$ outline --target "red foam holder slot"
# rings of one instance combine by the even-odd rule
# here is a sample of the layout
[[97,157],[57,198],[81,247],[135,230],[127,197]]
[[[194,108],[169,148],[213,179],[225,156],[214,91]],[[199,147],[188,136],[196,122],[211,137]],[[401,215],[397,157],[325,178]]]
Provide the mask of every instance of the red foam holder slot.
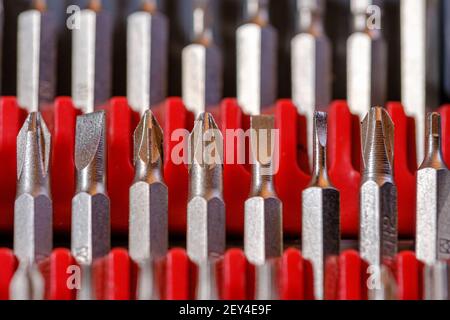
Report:
[[443,156],[448,167],[450,163],[450,105],[444,105],[440,110],[441,117],[442,137],[442,142]]
[[414,253],[415,252],[406,251],[401,253],[396,257],[395,264],[396,273],[398,296],[398,300],[421,300],[423,297],[423,271],[424,265],[422,262],[418,261]]
[[367,282],[368,276],[367,271],[368,265],[365,261],[361,259],[357,251],[350,250],[342,253],[339,258],[339,283],[338,300],[367,300],[368,296],[367,289]]
[[1,268],[0,277],[0,300],[8,300],[10,295],[9,294],[9,286],[12,278],[17,268],[18,264],[17,260],[12,251],[13,250],[1,248],[0,251],[0,264]]

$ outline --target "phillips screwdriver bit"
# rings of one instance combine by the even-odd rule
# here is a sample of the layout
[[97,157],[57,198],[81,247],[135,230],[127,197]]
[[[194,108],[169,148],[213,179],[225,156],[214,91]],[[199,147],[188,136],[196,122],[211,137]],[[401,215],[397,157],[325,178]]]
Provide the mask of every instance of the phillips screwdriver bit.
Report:
[[245,203],[245,214],[244,247],[247,258],[250,262],[256,265],[263,265],[268,259],[280,257],[282,253],[283,247],[282,212],[282,204],[276,194],[273,182],[273,177],[276,165],[277,152],[276,151],[277,145],[275,129],[275,120],[273,116],[251,116],[250,152],[252,160],[252,184],[250,196]]
[[[332,70],[331,53],[331,47],[330,42],[324,31],[322,20],[325,5],[323,0],[297,0],[298,13],[300,22],[300,33],[295,36],[291,42],[292,76],[292,93],[293,101],[298,108],[298,112],[306,117],[308,129],[308,136],[313,136],[313,117],[315,109],[323,109],[327,107],[331,101]],[[312,158],[312,140],[308,141],[309,148],[308,149],[311,160]]]
[[424,272],[424,300],[450,300],[450,270],[448,262],[438,261],[431,265],[425,265]]
[[20,262],[27,262],[32,263],[42,261],[51,254],[53,244],[52,221],[52,202],[50,192],[50,181],[51,135],[45,123],[41,117],[40,113],[32,112],[27,118],[17,137],[17,194],[15,202],[14,223],[14,251]]
[[34,0],[32,9],[24,12],[19,15],[18,22],[18,47],[17,90],[18,104],[29,112],[37,112],[41,104],[48,104],[52,103],[55,95],[56,81],[56,43],[55,20],[52,14],[46,11],[46,2],[42,0]]
[[372,267],[379,268],[395,256],[397,252],[397,189],[393,179],[394,171],[393,161],[394,157],[394,125],[386,110],[380,107],[372,107],[361,124],[363,176],[360,192],[360,248],[361,256]]
[[10,300],[44,300],[45,294],[45,281],[43,276],[36,264],[32,263],[25,262],[20,264],[11,281],[9,289],[10,291]]
[[211,259],[206,261],[201,262],[198,266],[198,275],[196,293],[196,300],[209,301],[219,300],[219,295],[217,281],[217,259]]
[[362,119],[371,107],[377,105],[384,105],[387,98],[387,48],[380,29],[369,20],[369,6],[377,6],[381,11],[382,0],[351,0],[351,7],[354,19],[354,32],[350,37],[347,44],[348,58],[347,66],[348,80],[348,85],[347,93],[350,110]]
[[265,263],[261,265],[256,266],[255,277],[255,300],[279,300],[279,285],[278,281],[279,263],[279,259],[270,259]]
[[312,181],[309,187],[303,191],[302,220],[302,252],[304,257],[312,262],[314,273],[314,289],[316,299],[320,300],[324,298],[326,261],[331,257],[335,257],[339,255],[340,245],[340,198],[339,191],[333,187],[328,176],[327,169],[327,114],[322,112],[316,112],[314,116],[314,139],[313,176]]
[[222,56],[220,50],[215,44],[210,26],[212,18],[210,16],[210,0],[195,0],[193,11],[194,42],[183,49],[182,56],[182,86],[183,100],[188,110],[192,111],[197,116],[204,112],[209,107],[218,105],[222,96],[222,90],[223,86],[222,81],[223,72],[222,68]]
[[424,158],[425,148],[423,138],[425,134],[425,119],[427,110],[432,111],[440,105],[440,85],[441,73],[440,52],[440,37],[439,37],[441,22],[441,0],[419,0],[413,1],[401,0],[400,5],[401,39],[401,89],[402,95],[401,99],[407,115],[414,117],[416,128],[417,160],[419,165]]
[[200,264],[210,258],[222,255],[225,250],[225,242],[226,235],[225,226],[226,222],[225,215],[225,204],[223,198],[223,137],[214,120],[211,114],[207,113],[203,113],[199,117],[189,138],[189,154],[190,158],[189,171],[190,176],[189,185],[189,199],[187,211],[187,249],[189,257],[195,262]]
[[150,110],[147,110],[135,131],[134,136],[134,154],[135,176],[134,181],[130,189],[130,204],[129,249],[131,258],[137,262],[152,259],[157,259],[165,257],[168,249],[168,190],[163,178],[163,132],[156,119]]
[[141,10],[134,13],[128,17],[127,38],[127,95],[129,103],[132,109],[141,114],[147,110],[149,106],[153,106],[159,104],[166,98],[167,92],[168,48],[168,38],[169,34],[167,18],[158,10],[156,0],[145,0]]
[[112,37],[111,38],[112,23],[111,18],[108,13],[101,10],[101,0],[90,0],[88,8],[80,11],[79,16],[79,28],[74,28],[72,32],[72,98],[75,106],[84,113],[90,113],[94,111],[96,106],[100,106],[106,102],[111,96],[111,71]]
[[136,299],[148,301],[153,300],[159,300],[160,298],[158,278],[155,271],[154,260],[145,260],[138,264],[137,286],[136,293]]
[[272,105],[277,97],[277,57],[278,39],[276,31],[269,23],[268,14],[268,0],[246,0],[246,11],[247,23],[241,26],[237,30],[236,38],[237,44],[237,96],[239,104],[243,109],[245,113],[252,115],[259,115],[261,109]]
[[427,117],[426,125],[425,148],[425,157],[423,162],[417,173],[417,204],[416,253],[419,260],[431,265],[440,260],[450,260],[450,204],[448,200],[450,195],[450,174],[442,155],[441,142],[441,121],[439,113],[430,113]]

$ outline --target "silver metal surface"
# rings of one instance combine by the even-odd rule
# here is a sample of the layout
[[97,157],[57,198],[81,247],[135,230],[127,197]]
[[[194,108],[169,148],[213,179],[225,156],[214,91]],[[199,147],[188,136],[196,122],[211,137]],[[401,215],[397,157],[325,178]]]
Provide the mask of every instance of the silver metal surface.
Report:
[[[322,19],[324,8],[324,1],[300,0],[298,6],[301,25],[300,26],[300,33],[293,38],[291,43],[292,85],[292,95],[293,101],[298,108],[298,112],[306,117],[308,129],[308,136],[313,136],[313,114],[316,109],[321,110],[327,107],[331,101],[332,81],[331,43],[324,32]],[[308,152],[312,161],[313,148],[312,140],[308,138]]]
[[195,262],[200,264],[212,257],[222,255],[225,250],[225,230],[226,226],[225,205],[223,198],[223,137],[214,120],[211,114],[203,112],[197,120],[189,140],[189,160],[190,158],[189,171],[190,176],[189,185],[189,199],[187,211],[187,249],[189,257]]
[[198,266],[198,275],[196,293],[196,300],[210,301],[219,300],[218,284],[217,269],[217,259],[211,259],[208,261],[201,262]]
[[439,37],[441,22],[440,14],[441,10],[441,0],[418,0],[414,1],[400,0],[401,12],[400,18],[401,24],[401,82],[402,102],[408,115],[414,117],[416,122],[416,138],[418,163],[422,162],[424,155],[424,147],[425,121],[426,111],[432,111],[439,106],[441,69],[440,58],[440,44]]
[[259,115],[261,109],[273,105],[277,96],[277,58],[278,38],[275,29],[269,24],[268,17],[267,0],[247,0],[247,12],[248,22],[237,29],[236,39],[237,43],[237,99],[244,112],[250,115]]
[[348,40],[347,45],[348,58],[347,59],[347,93],[349,106],[352,112],[357,115],[362,119],[371,107],[378,105],[384,106],[387,99],[387,49],[385,41],[382,36],[381,30],[374,28],[369,28],[367,7],[375,2],[374,1],[360,0],[352,0],[352,5],[354,21],[354,32]]
[[324,299],[325,281],[325,271],[327,258],[338,256],[340,251],[340,198],[339,191],[333,187],[327,173],[327,117],[326,113],[320,112],[316,112],[314,116],[314,132],[313,139],[314,143],[313,172],[312,181],[309,187],[303,191],[302,198],[302,251],[304,258],[309,260],[313,263],[314,279],[314,286],[315,298],[319,300]]
[[279,283],[278,279],[279,265],[279,259],[271,259],[262,265],[256,266],[255,278],[255,300],[269,301],[270,300],[279,300]]
[[245,203],[245,212],[244,247],[247,258],[250,262],[256,265],[263,265],[268,259],[280,257],[283,249],[282,210],[282,204],[275,191],[273,182],[274,166],[276,154],[275,149],[277,143],[272,144],[275,126],[275,119],[271,116],[251,116],[250,154],[253,159],[252,170],[252,187],[250,195],[248,199]]
[[163,132],[156,119],[150,110],[146,111],[134,133],[134,154],[135,176],[134,181],[130,189],[129,253],[132,259],[138,262],[165,257],[168,249],[168,190],[163,178]]
[[76,193],[72,201],[72,253],[79,264],[90,264],[97,258],[105,256],[110,251],[110,202],[106,190],[106,142],[105,129],[106,115],[104,111],[77,116],[75,150],[75,164],[77,173],[77,177]]
[[157,10],[156,5],[149,4],[141,10],[132,14],[128,17],[127,40],[127,95],[129,103],[132,109],[142,115],[150,106],[154,106],[164,101],[167,95],[168,55],[168,40],[169,34],[167,18]]
[[106,102],[111,96],[111,56],[112,52],[111,37],[111,33],[112,25],[110,16],[105,12],[98,12],[96,8],[80,10],[80,28],[75,28],[72,32],[72,98],[75,106],[84,113],[89,113],[94,112],[95,107],[99,106]]
[[95,281],[93,273],[93,268],[91,265],[83,264],[81,266],[80,264],[81,272],[81,281],[79,290],[77,292],[76,298],[77,300],[88,301],[96,300],[95,287]]
[[396,280],[395,276],[390,268],[383,265],[377,269],[378,274],[371,276],[377,282],[374,287],[368,289],[368,299],[370,300],[387,301],[391,301],[398,300],[398,289]]
[[159,280],[155,269],[154,260],[145,260],[138,264],[137,286],[137,290],[136,299],[148,301],[153,300],[160,300],[159,284]]
[[40,113],[30,113],[27,118],[17,137],[17,192],[14,209],[14,253],[21,262],[29,263],[40,262],[50,255],[53,247],[52,203],[50,185],[51,135]]
[[429,113],[427,119],[426,125],[425,152],[425,157],[423,162],[417,173],[417,183],[416,254],[418,259],[430,265],[434,264],[439,260],[450,260],[450,173],[443,159],[441,144],[441,119],[439,113]]
[[424,270],[424,300],[450,300],[450,270],[448,262],[439,261],[431,265],[425,265]]
[[9,288],[10,300],[44,300],[45,296],[45,282],[44,278],[36,264],[27,262],[19,263],[19,266],[12,279]]
[[397,227],[398,223],[397,210],[397,189],[393,179],[394,171],[393,161],[394,157],[394,125],[386,110],[380,107],[372,107],[362,123],[362,134],[363,175],[360,193],[360,249],[361,257],[367,261],[371,267],[380,267],[384,262],[393,258],[397,252],[398,234]]

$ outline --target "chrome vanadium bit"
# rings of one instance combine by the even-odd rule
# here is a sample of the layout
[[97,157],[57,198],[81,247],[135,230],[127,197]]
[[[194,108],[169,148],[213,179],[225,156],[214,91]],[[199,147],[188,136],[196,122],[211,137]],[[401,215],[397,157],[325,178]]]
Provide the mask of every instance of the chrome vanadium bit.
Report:
[[110,202],[106,192],[106,145],[105,128],[106,116],[104,111],[101,111],[84,115],[77,117],[76,131],[75,152],[75,165],[77,173],[76,179],[77,183],[76,188],[76,193],[72,201],[72,253],[79,264],[90,264],[97,258],[105,256],[110,251]]
[[393,258],[397,252],[397,189],[393,179],[394,141],[394,125],[386,110],[380,107],[372,107],[362,123],[362,134],[363,175],[360,193],[360,247],[361,257],[367,261],[371,267],[381,268],[382,264]]
[[189,191],[189,199],[187,212],[187,249],[189,257],[195,262],[200,264],[212,257],[220,256],[224,253],[226,236],[225,226],[226,222],[225,215],[225,204],[223,198],[223,137],[214,120],[211,114],[207,113],[203,113],[199,117],[189,138],[189,154],[190,158],[189,171],[190,176]]
[[223,74],[222,57],[220,49],[214,43],[210,26],[211,19],[210,14],[210,0],[195,0],[193,11],[194,43],[190,44],[183,49],[182,56],[182,86],[183,100],[187,109],[193,112],[197,116],[206,111],[207,107],[216,106],[219,104],[222,97],[222,90],[223,86],[222,81]]
[[441,121],[439,113],[430,113],[427,118],[426,127],[425,152],[425,157],[423,162],[417,173],[417,204],[416,253],[419,260],[431,265],[435,263],[439,260],[450,260],[450,204],[449,200],[450,194],[450,173],[443,159],[441,145]]
[[275,191],[273,182],[273,178],[277,152],[276,151],[277,143],[275,135],[275,119],[271,116],[251,116],[250,152],[252,159],[252,186],[250,195],[248,199],[245,203],[245,216],[244,245],[245,253],[249,261],[256,265],[263,265],[268,259],[280,257],[282,253],[283,247],[282,212],[282,204]]
[[158,10],[156,0],[144,0],[142,9],[132,14],[128,17],[127,38],[127,95],[129,103],[133,110],[141,114],[147,110],[149,106],[154,106],[160,103],[166,98],[167,92],[168,47],[168,38],[169,34],[167,18]]
[[328,176],[327,169],[327,117],[326,113],[320,112],[316,112],[314,116],[314,136],[313,176],[312,181],[309,187],[303,191],[302,197],[303,201],[302,210],[302,252],[305,259],[309,259],[313,263],[314,277],[314,289],[316,299],[324,299],[325,282],[324,284],[326,262],[328,258],[338,256],[340,251],[340,198],[339,191],[333,187]]
[[277,97],[277,58],[278,38],[275,29],[269,24],[268,13],[268,0],[246,0],[246,9],[247,23],[238,28],[236,37],[237,45],[237,96],[239,104],[247,114],[254,115],[260,114],[261,108],[267,107],[272,105]]
[[441,71],[442,65],[440,61],[441,44],[439,35],[441,24],[441,0],[418,0],[414,1],[400,0],[401,49],[401,90],[402,96],[401,98],[406,114],[415,118],[416,132],[417,158],[419,165],[424,157],[424,151],[425,119],[427,110],[433,111],[434,109],[439,107],[441,91]]
[[14,222],[14,251],[19,261],[32,263],[41,261],[51,254],[53,244],[52,229],[52,202],[50,192],[50,171],[51,145],[51,135],[45,123],[41,117],[40,113],[30,113],[27,118],[17,137],[17,194],[15,203]]
[[431,265],[425,265],[424,270],[424,300],[450,300],[450,268],[448,262],[438,261]]
[[370,26],[368,11],[368,7],[376,5],[381,10],[382,1],[368,0],[351,0],[351,7],[354,19],[354,32],[348,40],[347,47],[348,56],[347,71],[347,92],[349,106],[352,112],[357,115],[362,119],[371,107],[377,105],[384,105],[387,98],[387,48],[380,29],[377,29],[376,24]]
[[[292,86],[292,98],[298,109],[299,113],[303,115],[307,118],[308,132],[308,136],[313,136],[313,116],[316,108],[322,109],[328,106],[331,101],[332,72],[331,49],[330,41],[324,32],[322,20],[325,5],[323,0],[297,0],[298,13],[300,22],[300,33],[295,36],[291,42]],[[312,159],[312,140],[308,140],[310,158]]]
[[131,258],[138,262],[150,259],[157,259],[165,257],[168,249],[168,190],[163,178],[163,132],[156,119],[150,110],[147,110],[135,131],[134,136],[134,154],[135,178],[130,190],[130,212],[129,249]]
[[45,296],[45,281],[43,276],[37,265],[33,263],[23,262],[19,266],[12,279],[9,287],[10,297],[11,300],[44,300]]
[[210,301],[219,300],[219,296],[217,280],[217,259],[209,259],[211,260],[201,262],[198,266],[198,275],[196,293],[196,300]]

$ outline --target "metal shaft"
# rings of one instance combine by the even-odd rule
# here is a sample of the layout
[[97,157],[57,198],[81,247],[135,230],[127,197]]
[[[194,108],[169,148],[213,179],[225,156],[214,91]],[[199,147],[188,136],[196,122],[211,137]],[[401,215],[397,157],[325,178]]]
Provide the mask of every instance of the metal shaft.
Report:
[[316,112],[314,118],[314,150],[313,175],[312,182],[308,188],[303,191],[302,220],[302,252],[305,259],[309,259],[313,263],[314,275],[314,289],[316,299],[323,299],[325,295],[325,277],[326,263],[328,259],[338,256],[340,251],[340,198],[339,191],[334,188],[329,179],[327,171],[326,144],[327,146],[327,114],[320,112]]
[[424,300],[450,300],[450,270],[448,262],[439,261],[431,265],[426,265],[424,268]]
[[20,264],[11,281],[9,289],[10,297],[11,300],[44,300],[45,296],[45,281],[42,274],[37,265],[33,263],[24,262]]
[[218,279],[217,274],[217,259],[210,259],[212,260],[202,262],[198,266],[198,275],[196,293],[196,300],[206,300],[210,301],[219,300],[218,284],[217,283]]
[[277,152],[276,148],[278,144],[276,140],[275,119],[271,116],[252,116],[251,120],[250,151],[252,159],[252,188],[251,193],[248,199],[245,203],[245,217],[244,246],[246,256],[249,261],[256,265],[263,265],[268,259],[280,257],[282,253],[283,247],[282,210],[282,203],[278,198],[275,191],[273,181],[273,176],[275,171],[277,158]]
[[165,257],[168,249],[168,190],[163,178],[163,132],[156,119],[150,110],[147,110],[135,131],[134,136],[134,154],[135,176],[133,184],[130,189],[130,215],[129,246],[130,256],[137,262],[153,259],[159,259]]
[[425,152],[425,157],[423,162],[417,173],[417,204],[416,253],[419,260],[431,265],[435,263],[439,260],[450,260],[450,231],[448,227],[450,223],[450,204],[448,200],[450,195],[450,173],[442,157],[441,138],[441,121],[439,113],[429,113],[427,119],[426,125]]
[[225,227],[226,223],[225,214],[225,204],[223,198],[223,137],[214,120],[211,114],[205,113],[200,115],[189,138],[189,154],[190,158],[189,171],[190,176],[189,191],[189,197],[187,219],[188,226],[187,235],[187,249],[189,257],[195,262],[200,264],[212,257],[222,255],[225,250]]
[[278,279],[279,265],[279,259],[271,259],[262,265],[256,266],[255,277],[256,275],[255,286],[255,300],[279,300],[279,283]]
[[159,283],[160,280],[156,271],[155,260],[145,260],[138,264],[137,286],[137,290],[136,299],[149,301],[150,300],[160,300]]

